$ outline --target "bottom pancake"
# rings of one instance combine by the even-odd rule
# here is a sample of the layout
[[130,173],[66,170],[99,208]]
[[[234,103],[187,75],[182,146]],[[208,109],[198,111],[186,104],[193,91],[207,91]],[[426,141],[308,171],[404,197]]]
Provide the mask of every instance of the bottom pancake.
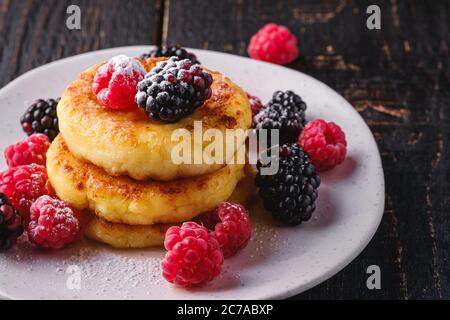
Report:
[[[105,220],[85,209],[83,220],[83,228],[85,236],[90,239],[107,244],[115,248],[143,248],[163,245],[166,230],[171,226],[176,224],[170,224],[136,225],[131,225],[120,223],[113,223]],[[246,177],[239,182],[228,201],[236,203],[246,204],[254,192],[255,188],[253,183],[254,179],[249,166],[246,166]]]
[[86,211],[85,216],[86,221],[83,226],[84,234],[87,238],[103,243],[107,244],[115,248],[143,248],[163,245],[166,230],[172,225],[170,224],[138,225],[133,225],[135,226],[119,223],[113,223],[105,220],[91,213]]

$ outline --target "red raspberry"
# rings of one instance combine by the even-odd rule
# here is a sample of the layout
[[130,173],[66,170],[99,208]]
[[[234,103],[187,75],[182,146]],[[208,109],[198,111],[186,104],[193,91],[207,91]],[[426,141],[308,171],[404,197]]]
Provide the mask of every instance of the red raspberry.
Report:
[[318,171],[325,171],[333,168],[345,160],[347,143],[344,133],[339,126],[332,122],[328,122],[318,119],[307,124],[300,135],[298,139],[297,143],[300,144],[309,155],[314,165]]
[[248,93],[247,92],[247,96],[249,100],[252,111],[252,116],[255,116],[263,107],[263,105],[261,101],[258,97],[251,95]]
[[41,196],[48,193],[46,185],[47,181],[46,167],[40,165],[32,164],[11,168],[1,173],[0,174],[0,192],[6,195],[12,204],[21,214],[24,218],[24,221],[27,222],[29,218],[29,210],[32,202]]
[[98,68],[97,72],[94,78],[93,87],[93,91],[97,96],[98,101],[104,106],[116,110],[129,110],[138,107],[135,101],[135,97],[137,90],[137,84],[144,78],[146,71],[144,67],[139,61],[124,55],[120,55],[112,58],[106,63]]
[[210,281],[220,273],[224,258],[218,242],[215,237],[211,236],[206,228],[194,222],[184,222],[181,227],[175,226],[168,229],[166,233],[164,245],[168,251],[162,263],[163,275],[166,280],[179,286],[186,287],[199,285]]
[[242,206],[243,205],[225,202],[218,206],[215,212],[218,216],[221,222],[216,225],[212,234],[218,241],[221,247],[224,257],[229,257],[235,254],[240,250],[246,247],[251,236],[252,228],[247,210]]
[[251,39],[248,48],[248,53],[251,58],[279,64],[287,64],[295,60],[299,54],[299,50],[297,46],[297,38],[291,33],[287,27],[275,24],[276,23],[269,23],[259,30]]
[[46,153],[50,145],[49,139],[46,135],[42,134],[34,134],[29,137],[17,143],[6,148],[4,153],[7,164],[10,167],[16,167],[16,166],[32,164],[45,165],[46,161]]
[[59,249],[73,242],[78,238],[80,230],[80,224],[77,215],[68,204],[63,201],[45,195],[38,198],[32,205],[30,209],[30,220],[28,227],[28,236],[30,241],[38,246],[45,248]]

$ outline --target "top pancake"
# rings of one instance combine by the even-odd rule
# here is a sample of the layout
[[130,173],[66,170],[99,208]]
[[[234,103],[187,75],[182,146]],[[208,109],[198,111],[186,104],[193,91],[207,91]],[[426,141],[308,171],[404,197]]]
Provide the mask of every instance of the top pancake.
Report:
[[[251,110],[246,93],[228,78],[223,76],[219,73],[210,71],[213,77],[212,96],[191,115],[173,124],[160,123],[149,119],[141,108],[131,111],[113,111],[105,108],[99,104],[95,95],[92,91],[92,83],[99,64],[88,69],[81,74],[79,79],[71,83],[66,89],[62,96],[57,109],[60,132],[72,153],[104,169],[111,175],[127,175],[138,180],[152,179],[165,181],[183,177],[189,177],[201,175],[212,172],[219,169],[225,165],[220,163],[206,164],[175,164],[171,158],[172,148],[180,142],[170,140],[174,130],[182,128],[187,130],[193,135],[194,121],[202,121],[203,132],[210,128],[216,128],[223,132],[225,138],[225,129],[248,129],[251,125]],[[151,58],[144,63],[147,72],[153,67],[159,59]],[[199,149],[203,150],[209,142],[200,142]],[[236,149],[243,141],[236,143]]]

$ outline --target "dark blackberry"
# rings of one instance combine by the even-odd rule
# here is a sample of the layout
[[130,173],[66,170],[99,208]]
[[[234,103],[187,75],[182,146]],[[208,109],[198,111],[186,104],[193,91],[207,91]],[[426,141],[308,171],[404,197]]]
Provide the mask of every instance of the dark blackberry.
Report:
[[14,208],[3,193],[0,193],[0,251],[5,251],[11,248],[15,242],[17,238],[23,234],[24,229],[22,225],[22,220],[21,216],[18,211],[14,209]]
[[45,100],[41,99],[36,100],[27,110],[23,115],[20,120],[22,127],[23,131],[29,135],[29,136],[35,133],[42,133],[46,135],[52,142],[59,132],[59,128],[57,115],[56,108],[60,98],[57,99],[49,99]]
[[157,121],[173,123],[190,114],[211,96],[211,85],[213,80],[211,74],[204,71],[200,65],[195,65],[188,59],[180,60],[176,57],[172,57],[165,61],[158,62],[156,66],[152,69],[138,85],[138,91],[136,95],[136,101],[139,106],[143,108],[149,117]]
[[151,57],[170,57],[175,56],[179,58],[181,60],[187,59],[191,60],[193,64],[200,64],[200,63],[197,59],[197,58],[194,54],[189,52],[185,49],[182,47],[178,45],[173,45],[175,46],[168,46],[158,47],[154,49],[147,53],[142,54],[140,57],[141,59],[145,60]]
[[[272,98],[264,108],[255,115],[253,125],[257,130],[262,129],[279,129],[279,134],[280,144],[296,141],[306,123],[305,116],[305,111],[307,107],[305,103],[300,96],[291,91],[281,92],[283,91],[276,91]],[[269,132],[268,135],[270,137]]]
[[304,221],[309,220],[316,207],[315,202],[318,196],[318,188],[320,184],[320,179],[316,172],[314,167],[310,161],[309,157],[300,146],[295,143],[289,143],[280,147],[279,164],[278,171],[273,175],[266,175],[262,174],[261,169],[270,165],[263,165],[259,160],[257,164],[258,171],[255,182],[259,189],[259,194],[263,201],[264,207],[272,214],[273,218],[287,225],[297,225]]

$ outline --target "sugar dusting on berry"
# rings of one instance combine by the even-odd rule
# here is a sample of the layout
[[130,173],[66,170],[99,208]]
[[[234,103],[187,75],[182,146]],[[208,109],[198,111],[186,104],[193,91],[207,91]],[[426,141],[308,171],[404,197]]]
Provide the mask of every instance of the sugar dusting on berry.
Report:
[[180,60],[176,57],[172,57],[168,60],[158,62],[157,64],[138,85],[138,91],[136,95],[136,101],[152,120],[170,123],[174,123],[191,114],[207,100],[212,96],[211,85],[213,81],[212,75],[200,66],[195,64],[189,59]]
[[112,58],[106,63],[99,67],[94,78],[92,88],[97,97],[98,101],[104,106],[114,110],[131,110],[137,106],[134,100],[137,83],[144,78],[146,71],[143,65],[136,59],[123,55],[119,55]]
[[298,138],[298,142],[310,156],[313,163],[318,171],[324,171],[329,170],[342,163],[346,157],[347,147],[347,143],[344,132],[342,130],[337,124],[320,119],[316,119],[306,125],[303,131]]
[[112,58],[107,62],[112,65],[114,70],[114,75],[119,75],[117,74],[127,75],[129,76],[133,74],[133,72],[139,73],[145,75],[146,71],[142,64],[138,61],[132,58],[125,55],[119,55]]

